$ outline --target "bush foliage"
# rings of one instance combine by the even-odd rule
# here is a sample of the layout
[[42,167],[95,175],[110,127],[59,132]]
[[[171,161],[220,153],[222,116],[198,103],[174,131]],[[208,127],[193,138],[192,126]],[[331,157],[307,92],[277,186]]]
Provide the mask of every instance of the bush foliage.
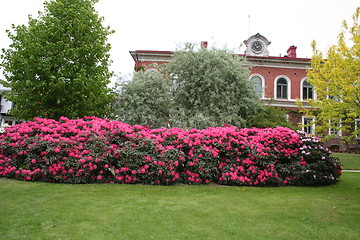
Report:
[[226,49],[222,50],[214,48],[204,49],[196,49],[195,45],[187,43],[184,48],[173,53],[171,62],[163,65],[149,64],[135,74],[131,81],[120,78],[118,87],[115,91],[117,97],[113,104],[114,112],[117,119],[131,124],[148,125],[153,128],[166,127],[177,127],[185,129],[197,128],[202,129],[230,124],[243,127],[247,126],[248,120],[256,115],[261,108],[262,104],[255,92],[253,83],[249,79],[249,63],[243,58]]
[[341,166],[339,160],[331,156],[329,151],[325,149],[319,139],[282,127],[258,129],[259,128],[239,129],[233,126],[218,127],[201,130],[196,129],[184,130],[177,128],[165,128],[153,129],[137,125],[132,126],[118,121],[113,121],[92,117],[74,120],[61,117],[59,121],[37,118],[32,121],[8,127],[0,137],[0,176],[28,181],[43,181],[61,183],[132,183],[168,185],[177,183],[196,184],[207,184],[211,182],[218,184],[243,186],[324,185],[336,183],[341,175]]

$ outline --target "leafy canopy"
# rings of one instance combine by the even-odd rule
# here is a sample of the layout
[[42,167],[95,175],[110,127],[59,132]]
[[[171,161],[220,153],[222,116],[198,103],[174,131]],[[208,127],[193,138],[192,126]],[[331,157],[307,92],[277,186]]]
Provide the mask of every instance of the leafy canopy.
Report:
[[[186,128],[197,128],[201,129],[213,126],[220,126],[227,124],[239,126],[246,126],[246,121],[256,114],[260,107],[260,102],[255,93],[253,85],[248,79],[249,73],[249,64],[242,58],[226,50],[212,49],[196,49],[194,44],[186,44],[184,48],[173,53],[172,61],[160,69],[162,76],[158,73],[157,77],[150,79],[145,74],[140,79],[148,83],[139,84],[136,91],[133,87],[140,83],[137,74],[135,78],[120,94],[120,99],[122,107],[120,119],[133,124],[143,124],[146,120],[148,125],[154,127],[166,126]],[[142,117],[136,120],[135,114]],[[132,92],[128,89],[132,87]]]
[[286,115],[290,110],[283,109],[278,107],[276,107],[269,105],[264,105],[262,109],[254,116],[250,119],[249,120],[247,125],[248,127],[265,128],[274,128],[278,126],[285,127],[295,130],[298,128],[290,121],[286,118]]
[[174,77],[173,81],[176,86],[174,93],[174,101],[179,109],[177,118],[184,127],[194,127],[203,128],[211,126],[219,126],[226,124],[241,126],[245,126],[248,119],[255,115],[260,107],[260,102],[254,91],[253,85],[249,80],[249,63],[243,58],[227,50],[213,49],[202,49],[195,51],[194,45],[187,44],[185,48],[174,53],[173,60],[168,66],[167,71],[171,73]]
[[134,73],[132,81],[127,81],[123,79],[118,79],[120,80],[116,90],[117,100],[114,102],[113,107],[114,113],[116,118],[129,124],[146,125],[156,128],[167,126],[167,122],[169,121],[169,112],[172,105],[172,100],[170,90],[171,88],[169,80],[164,78],[164,75],[158,71],[149,71],[145,72],[141,71]]
[[[345,135],[350,134],[350,137],[360,133],[360,125],[355,129],[355,119],[360,117],[360,27],[359,22],[360,6],[353,16],[353,26],[349,26],[345,20],[343,24],[343,29],[338,38],[338,44],[329,48],[325,60],[322,53],[316,49],[316,41],[313,42],[313,57],[311,63],[312,68],[308,72],[308,80],[314,87],[317,96],[317,100],[308,100],[313,110],[306,110],[307,115],[315,115],[317,132],[322,133],[327,133],[329,128],[336,132],[340,131]],[[345,43],[348,35],[350,46]]]
[[1,65],[6,79],[2,84],[12,89],[5,97],[16,104],[10,113],[20,119],[27,120],[36,117],[44,117],[57,119],[61,116],[72,118],[79,118],[85,115],[106,116],[109,109],[108,105],[112,98],[108,84],[112,75],[108,68],[110,63],[109,56],[110,44],[107,43],[107,36],[112,33],[109,27],[102,27],[103,18],[99,17],[93,6],[97,1],[93,0],[53,0],[44,2],[44,12],[39,12],[38,18],[29,17],[28,25],[12,26],[12,31],[8,30],[8,36],[13,42],[8,49],[3,49]]

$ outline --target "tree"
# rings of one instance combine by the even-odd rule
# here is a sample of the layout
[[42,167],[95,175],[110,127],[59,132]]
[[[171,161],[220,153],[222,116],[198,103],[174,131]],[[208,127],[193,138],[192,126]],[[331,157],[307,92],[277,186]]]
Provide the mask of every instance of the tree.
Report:
[[279,108],[280,107],[276,107],[269,105],[264,105],[263,107],[256,115],[249,119],[248,123],[248,127],[267,128],[274,128],[278,126],[285,127],[295,130],[298,128],[291,123],[291,122],[286,119],[286,115],[288,110]]
[[6,79],[3,84],[13,89],[5,97],[16,104],[11,112],[16,118],[26,120],[36,117],[44,117],[58,119],[61,115],[70,118],[79,118],[85,115],[104,116],[109,113],[109,103],[113,98],[107,85],[112,75],[108,68],[110,63],[109,56],[110,44],[107,43],[107,36],[112,33],[109,27],[102,27],[103,18],[98,16],[93,6],[98,0],[51,0],[44,3],[45,10],[35,19],[30,16],[28,25],[11,26],[13,31],[8,30],[8,36],[13,41],[9,49],[3,49],[1,65]]
[[166,71],[171,76],[174,87],[173,95],[175,107],[171,114],[173,117],[171,124],[187,128],[193,127],[200,128],[204,128],[212,126],[221,126],[225,124],[235,125],[241,127],[246,126],[246,121],[256,114],[261,105],[259,99],[255,93],[253,84],[249,80],[249,64],[245,59],[226,50],[212,49],[201,49],[196,51],[193,45],[187,44],[184,49],[177,51],[173,54],[173,61],[168,64]]
[[114,106],[118,119],[133,124],[144,124],[153,127],[160,127],[203,128],[219,126],[226,124],[235,125],[241,127],[246,126],[247,120],[254,116],[261,107],[260,101],[255,93],[252,82],[248,80],[249,72],[248,68],[249,64],[242,58],[233,54],[226,50],[208,49],[195,50],[194,45],[187,44],[183,50],[175,51],[172,62],[160,68],[158,72],[142,72],[136,73],[133,80],[127,83],[122,83],[117,92],[119,96]]
[[156,128],[168,126],[169,117],[169,113],[172,103],[170,88],[171,88],[168,79],[165,79],[163,74],[158,71],[149,71],[145,72],[141,71],[135,73],[133,79],[129,81],[120,80],[116,93],[117,97],[113,106],[115,117],[122,121],[133,125],[137,124],[142,125],[148,125],[154,128]]
[[[323,54],[316,49],[316,41],[313,42],[313,57],[311,61],[311,68],[308,72],[308,82],[313,85],[317,96],[317,100],[308,100],[313,110],[305,110],[306,114],[315,116],[316,130],[319,133],[328,133],[329,129],[333,129],[333,132],[342,132],[343,136],[350,135],[350,137],[360,133],[360,126],[354,128],[355,119],[360,117],[360,29],[359,20],[360,8],[358,8],[353,16],[353,26],[349,27],[345,20],[343,24],[343,29],[338,38],[338,44],[330,47],[327,53],[326,59],[323,58]],[[349,33],[350,46],[346,46],[346,34]]]

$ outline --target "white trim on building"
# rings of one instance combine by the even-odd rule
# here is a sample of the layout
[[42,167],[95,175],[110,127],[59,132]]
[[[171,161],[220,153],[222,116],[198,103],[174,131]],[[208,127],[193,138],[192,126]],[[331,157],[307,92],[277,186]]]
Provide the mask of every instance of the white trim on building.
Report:
[[[280,99],[278,100],[285,99],[290,100],[291,98],[291,82],[290,78],[285,75],[281,75],[277,76],[274,80],[274,99]],[[286,98],[277,98],[277,81],[279,80],[282,79],[286,80],[287,84],[287,94]]]

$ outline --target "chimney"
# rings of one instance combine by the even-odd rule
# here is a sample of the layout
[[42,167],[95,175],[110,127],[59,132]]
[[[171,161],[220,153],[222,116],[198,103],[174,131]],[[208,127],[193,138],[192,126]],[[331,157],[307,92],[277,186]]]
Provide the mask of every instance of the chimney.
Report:
[[207,41],[201,41],[201,49],[207,49],[208,43]]
[[297,47],[293,45],[292,46],[291,45],[287,51],[287,54],[289,58],[296,58],[297,56],[296,51]]

